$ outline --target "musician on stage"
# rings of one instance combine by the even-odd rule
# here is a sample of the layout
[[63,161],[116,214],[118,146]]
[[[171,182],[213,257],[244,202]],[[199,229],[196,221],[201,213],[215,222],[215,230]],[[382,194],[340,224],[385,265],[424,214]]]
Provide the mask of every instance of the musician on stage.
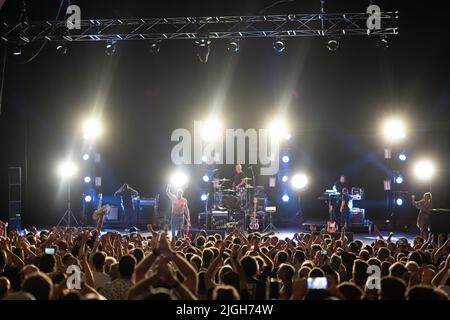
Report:
[[349,206],[350,198],[349,192],[347,188],[343,188],[342,191],[342,195],[340,199],[340,228],[342,229],[343,225],[344,227],[345,225],[348,230],[350,227],[350,223],[351,211]]
[[131,227],[131,225],[134,220],[135,214],[135,210],[134,205],[132,200],[133,196],[137,196],[139,195],[138,191],[135,190],[125,183],[114,193],[114,196],[121,196],[122,200],[122,206],[124,211],[125,217],[125,222],[128,227]]
[[429,219],[432,207],[432,196],[431,192],[427,192],[423,195],[422,200],[416,201],[414,195],[411,196],[412,200],[412,204],[419,210],[417,221],[417,226],[420,230],[420,234],[425,240],[428,239],[429,223]]
[[338,181],[335,182],[332,189],[340,194],[339,198],[332,201],[332,210],[334,218],[334,221],[340,221],[342,222],[340,218],[342,214],[341,215],[342,196],[342,192],[345,187],[348,191],[348,188],[347,179],[345,175],[341,175]]
[[349,189],[348,188],[347,179],[345,175],[341,175],[338,181],[335,182],[333,186],[333,190],[335,190],[337,192],[342,193],[342,189],[345,188]]
[[242,170],[242,166],[241,164],[237,164],[235,167],[236,174],[235,174],[233,182],[233,188],[236,190],[246,185],[246,181],[245,179],[246,177],[243,171]]
[[168,184],[166,190],[166,192],[172,204],[171,215],[171,229],[172,237],[176,236],[178,237],[182,237],[182,231],[184,228],[185,222],[186,218],[186,228],[188,229],[190,226],[190,213],[187,199],[183,197],[183,191],[181,188],[177,188],[176,195],[170,192],[171,186],[172,185]]

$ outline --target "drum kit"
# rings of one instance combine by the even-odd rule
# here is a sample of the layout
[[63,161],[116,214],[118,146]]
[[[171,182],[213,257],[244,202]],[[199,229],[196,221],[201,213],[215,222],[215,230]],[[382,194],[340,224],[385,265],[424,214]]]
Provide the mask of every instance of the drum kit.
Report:
[[251,212],[252,204],[252,199],[254,195],[254,187],[249,183],[253,180],[250,178],[244,178],[245,184],[241,188],[235,189],[231,189],[231,180],[226,178],[216,178],[212,180],[214,192],[213,205],[211,212],[213,213],[213,221],[214,219],[214,212],[221,211],[228,211],[228,221],[238,227],[242,226],[243,227],[247,224],[246,217]]
[[222,208],[232,210],[245,210],[250,208],[248,206],[251,202],[251,198],[254,187],[247,183],[253,179],[249,178],[244,178],[246,184],[242,187],[237,189],[233,189],[229,188],[230,179],[223,178],[221,179],[213,179],[214,195],[214,209],[220,209]]

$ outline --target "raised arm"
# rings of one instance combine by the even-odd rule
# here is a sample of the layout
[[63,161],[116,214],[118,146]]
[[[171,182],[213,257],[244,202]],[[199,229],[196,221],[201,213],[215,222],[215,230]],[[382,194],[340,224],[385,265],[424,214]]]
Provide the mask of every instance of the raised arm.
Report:
[[166,188],[166,193],[167,195],[170,199],[174,199],[176,197],[172,192],[171,194],[170,188],[171,190],[171,186],[169,183]]
[[124,185],[122,185],[114,194],[114,196],[116,196],[123,191],[123,189]]

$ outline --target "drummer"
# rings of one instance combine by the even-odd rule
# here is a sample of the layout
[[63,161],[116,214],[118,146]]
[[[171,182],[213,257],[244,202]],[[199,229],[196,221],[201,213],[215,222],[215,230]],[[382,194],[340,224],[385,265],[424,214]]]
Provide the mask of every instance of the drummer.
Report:
[[235,167],[236,174],[235,174],[233,182],[233,188],[234,190],[238,190],[246,185],[246,177],[243,171],[242,170],[242,166],[241,164],[237,164]]

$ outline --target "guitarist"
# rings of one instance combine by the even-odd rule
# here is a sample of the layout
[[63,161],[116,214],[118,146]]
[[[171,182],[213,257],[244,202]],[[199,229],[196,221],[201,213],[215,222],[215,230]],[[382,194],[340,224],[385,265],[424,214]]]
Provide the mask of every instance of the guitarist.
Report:
[[168,184],[166,190],[166,192],[172,204],[171,215],[171,229],[172,237],[176,236],[178,237],[182,237],[182,230],[184,229],[185,219],[186,221],[186,234],[189,235],[190,221],[190,213],[187,199],[183,197],[183,190],[179,188],[174,195],[170,190],[172,185]]

